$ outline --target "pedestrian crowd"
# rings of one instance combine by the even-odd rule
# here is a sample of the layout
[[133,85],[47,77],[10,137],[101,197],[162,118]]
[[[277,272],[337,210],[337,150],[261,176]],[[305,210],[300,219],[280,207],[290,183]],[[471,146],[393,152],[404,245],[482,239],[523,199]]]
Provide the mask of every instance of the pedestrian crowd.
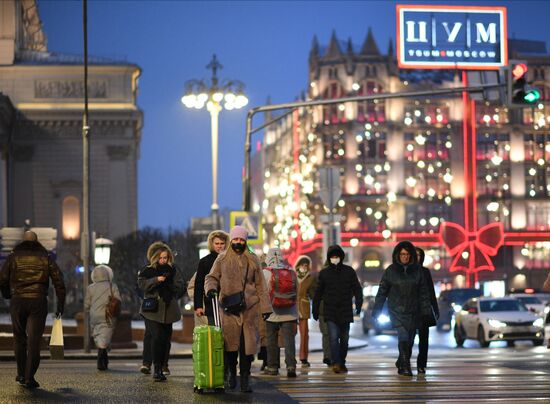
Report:
[[[237,388],[237,366],[240,392],[253,392],[250,380],[251,364],[256,354],[263,362],[261,370],[267,375],[276,376],[281,372],[280,348],[284,348],[284,364],[287,378],[297,378],[297,367],[309,368],[309,334],[308,323],[311,317],[319,323],[323,341],[323,362],[335,373],[346,373],[350,325],[361,311],[363,292],[355,270],[347,264],[344,250],[338,245],[328,246],[325,264],[316,272],[310,256],[302,255],[289,264],[279,248],[270,248],[266,255],[258,256],[248,245],[248,234],[245,228],[235,225],[228,234],[220,230],[211,232],[207,241],[209,254],[200,259],[197,270],[187,285],[187,291],[194,304],[195,333],[193,343],[193,357],[196,389],[233,390]],[[4,297],[10,299],[10,309],[14,333],[14,346],[17,369],[16,381],[28,388],[40,387],[35,377],[40,361],[40,342],[45,328],[49,279],[53,283],[57,300],[57,318],[63,314],[65,295],[63,276],[53,258],[39,242],[35,233],[27,231],[22,242],[15,247],[0,271],[0,289]],[[411,376],[411,356],[415,335],[419,334],[418,373],[426,373],[429,327],[435,325],[439,312],[430,271],[423,266],[424,251],[405,240],[397,244],[393,252],[391,265],[384,271],[374,303],[373,318],[387,305],[391,322],[397,332],[399,353],[396,363],[398,375]],[[174,264],[174,252],[165,242],[158,241],[151,244],[147,251],[147,264],[137,274],[137,290],[142,300],[139,312],[145,323],[141,372],[152,375],[154,382],[167,381],[173,323],[182,319],[179,302],[186,290],[182,273]],[[97,367],[99,371],[108,371],[108,353],[120,308],[121,297],[110,267],[98,264],[92,271],[90,284],[84,298],[84,307],[89,316],[93,340],[97,350]],[[224,359],[213,364],[212,355],[218,355]],[[299,332],[299,350],[296,354],[296,337]]]

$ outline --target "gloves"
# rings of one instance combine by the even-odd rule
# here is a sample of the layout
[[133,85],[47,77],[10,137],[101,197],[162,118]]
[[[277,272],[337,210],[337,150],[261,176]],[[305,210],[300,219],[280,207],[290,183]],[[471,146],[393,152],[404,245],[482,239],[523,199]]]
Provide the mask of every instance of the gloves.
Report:
[[211,298],[212,299],[218,294],[216,289],[210,289],[207,293],[207,297]]
[[264,321],[268,321],[266,320],[270,317],[271,313],[262,313],[262,317]]
[[361,307],[356,307],[355,312],[356,315],[359,316],[361,312]]
[[60,318],[62,316],[64,309],[64,305],[59,303],[58,302],[57,309],[55,315],[56,318]]

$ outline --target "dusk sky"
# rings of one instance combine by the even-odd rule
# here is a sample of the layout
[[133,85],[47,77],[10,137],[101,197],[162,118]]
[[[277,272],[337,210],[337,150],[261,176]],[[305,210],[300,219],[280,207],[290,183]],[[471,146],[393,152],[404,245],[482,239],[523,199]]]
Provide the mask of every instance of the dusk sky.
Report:
[[[508,34],[510,38],[544,40],[550,47],[550,32],[548,25],[550,1],[438,1],[208,1],[88,1],[89,55],[126,60],[141,67],[142,74],[139,80],[138,104],[144,115],[138,175],[138,227],[183,228],[190,226],[190,217],[210,215],[211,191],[210,116],[206,110],[187,110],[180,101],[184,91],[184,82],[190,79],[210,79],[211,73],[205,68],[215,52],[223,67],[219,74],[220,79],[238,79],[245,83],[249,104],[242,110],[222,111],[220,115],[219,200],[221,209],[240,210],[242,201],[242,174],[246,110],[264,104],[270,96],[272,103],[292,102],[307,86],[308,58],[312,40],[315,34],[322,46],[327,44],[334,29],[340,40],[350,39],[359,47],[371,27],[381,53],[386,53],[390,37],[395,42],[395,4],[437,4],[506,6],[508,10]],[[50,51],[82,55],[82,6],[80,1],[37,0]],[[254,128],[262,122],[258,115],[254,121]],[[253,143],[261,139],[261,134],[255,134]]]

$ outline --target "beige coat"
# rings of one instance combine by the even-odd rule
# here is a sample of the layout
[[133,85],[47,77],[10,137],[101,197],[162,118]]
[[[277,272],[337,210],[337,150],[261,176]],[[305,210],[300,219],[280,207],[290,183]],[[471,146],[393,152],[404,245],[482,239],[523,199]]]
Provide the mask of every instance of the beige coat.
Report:
[[299,304],[298,305],[298,309],[299,319],[309,319],[311,314],[311,300],[315,294],[316,282],[316,277],[310,274],[309,274],[303,279],[299,279],[298,286],[298,291],[297,295]]
[[238,315],[226,314],[220,309],[225,346],[225,350],[230,352],[239,350],[241,331],[244,332],[245,349],[246,355],[253,355],[258,352],[259,344],[259,318],[262,313],[271,313],[272,309],[259,260],[256,256],[248,251],[239,256],[230,248],[218,256],[205,280],[205,293],[212,289],[219,290],[220,303],[224,297],[241,292],[242,290],[247,267],[248,265],[248,273],[246,281],[245,294],[246,310]]

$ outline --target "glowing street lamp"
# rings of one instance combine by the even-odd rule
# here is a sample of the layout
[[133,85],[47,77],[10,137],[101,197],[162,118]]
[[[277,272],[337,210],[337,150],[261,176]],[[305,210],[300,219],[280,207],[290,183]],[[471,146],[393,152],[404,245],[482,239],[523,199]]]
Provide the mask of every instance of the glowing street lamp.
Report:
[[222,109],[230,110],[242,108],[248,104],[248,99],[244,94],[244,84],[237,80],[227,80],[220,84],[217,75],[217,70],[223,68],[214,54],[212,60],[205,68],[212,70],[211,84],[207,84],[204,80],[190,80],[185,83],[185,94],[181,99],[182,103],[188,108],[201,109],[205,107],[209,111],[211,118],[212,162],[212,203],[211,208],[212,224],[215,230],[220,227],[219,218],[219,210],[217,190],[217,171],[218,149],[218,116]]
[[95,241],[94,257],[94,261],[97,265],[102,264],[108,265],[110,260],[110,256],[111,248],[114,242],[105,238],[97,238]]

